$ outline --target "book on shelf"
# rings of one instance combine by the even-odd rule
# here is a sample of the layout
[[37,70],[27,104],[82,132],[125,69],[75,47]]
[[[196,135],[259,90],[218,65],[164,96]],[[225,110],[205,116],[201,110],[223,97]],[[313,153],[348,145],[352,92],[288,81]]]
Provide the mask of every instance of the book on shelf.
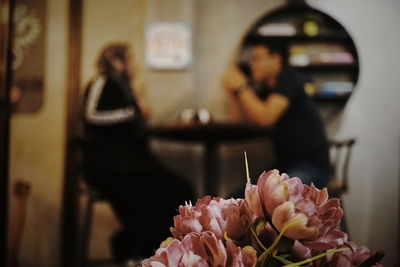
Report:
[[321,89],[319,91],[319,96],[326,98],[338,96],[342,96],[349,95],[352,93],[354,86],[355,85],[351,82],[341,81],[331,81],[327,82],[323,82],[322,85]]
[[263,36],[293,36],[297,34],[296,28],[292,25],[288,23],[269,23],[262,26],[258,29],[258,34],[262,35]]
[[349,52],[330,52],[328,53],[323,53],[319,54],[318,59],[319,63],[322,64],[352,64],[354,63],[354,59],[353,55]]

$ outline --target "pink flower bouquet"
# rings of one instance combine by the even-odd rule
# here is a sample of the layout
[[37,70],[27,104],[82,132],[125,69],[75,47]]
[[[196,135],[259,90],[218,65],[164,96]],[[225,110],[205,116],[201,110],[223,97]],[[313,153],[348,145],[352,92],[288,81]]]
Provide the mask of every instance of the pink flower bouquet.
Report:
[[174,217],[174,227],[170,228],[173,236],[165,240],[153,256],[143,261],[141,266],[148,267],[159,267],[163,266],[176,267],[187,267],[191,266],[200,267],[212,266],[219,267],[288,266],[339,266],[343,267],[362,266],[382,266],[381,261],[384,252],[371,253],[365,246],[358,247],[355,243],[348,240],[347,234],[338,229],[343,213],[339,199],[330,199],[326,188],[319,190],[313,186],[304,185],[298,177],[290,178],[284,173],[280,175],[277,170],[261,173],[256,185],[251,184],[248,178],[245,190],[245,199],[225,199],[218,197],[206,196],[198,200],[194,206],[190,202],[179,208],[179,214]]

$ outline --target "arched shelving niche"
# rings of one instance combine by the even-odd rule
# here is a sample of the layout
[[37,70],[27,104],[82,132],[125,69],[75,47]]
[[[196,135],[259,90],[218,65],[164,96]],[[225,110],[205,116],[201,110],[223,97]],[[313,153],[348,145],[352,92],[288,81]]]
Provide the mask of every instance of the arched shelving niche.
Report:
[[305,86],[305,90],[319,105],[329,105],[342,106],[348,99],[353,92],[359,76],[359,62],[356,47],[351,37],[343,26],[332,17],[308,5],[302,0],[291,0],[284,6],[266,14],[256,21],[244,37],[241,46],[239,65],[248,75],[246,63],[248,59],[248,48],[253,45],[271,42],[282,46],[284,52],[284,61],[304,74],[308,81]]

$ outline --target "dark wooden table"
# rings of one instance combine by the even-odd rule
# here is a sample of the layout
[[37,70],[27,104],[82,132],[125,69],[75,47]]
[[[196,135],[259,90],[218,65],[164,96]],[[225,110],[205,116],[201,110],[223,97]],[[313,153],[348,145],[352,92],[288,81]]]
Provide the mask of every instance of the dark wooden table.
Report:
[[251,124],[243,124],[223,122],[210,122],[212,123],[202,124],[198,123],[182,124],[177,123],[175,124],[153,126],[149,128],[149,135],[156,138],[182,142],[199,143],[203,144],[205,149],[204,158],[204,168],[205,172],[204,189],[204,194],[208,194],[214,196],[218,196],[219,192],[219,181],[220,183],[219,170],[218,145],[224,143],[244,141],[248,139],[263,137],[269,138],[272,129]]

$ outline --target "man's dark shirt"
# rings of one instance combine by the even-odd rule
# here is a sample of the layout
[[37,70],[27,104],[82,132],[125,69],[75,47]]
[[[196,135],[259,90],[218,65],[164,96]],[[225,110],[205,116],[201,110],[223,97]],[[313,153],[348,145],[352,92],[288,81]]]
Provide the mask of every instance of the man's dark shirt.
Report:
[[279,75],[277,85],[273,88],[263,88],[255,91],[259,97],[264,100],[272,93],[276,93],[284,96],[288,98],[290,102],[287,109],[274,127],[274,143],[278,159],[278,167],[284,170],[301,162],[310,163],[321,169],[329,170],[329,150],[327,140],[324,129],[324,126],[318,111],[311,98],[308,97],[304,91],[304,77],[289,67],[284,67]]

